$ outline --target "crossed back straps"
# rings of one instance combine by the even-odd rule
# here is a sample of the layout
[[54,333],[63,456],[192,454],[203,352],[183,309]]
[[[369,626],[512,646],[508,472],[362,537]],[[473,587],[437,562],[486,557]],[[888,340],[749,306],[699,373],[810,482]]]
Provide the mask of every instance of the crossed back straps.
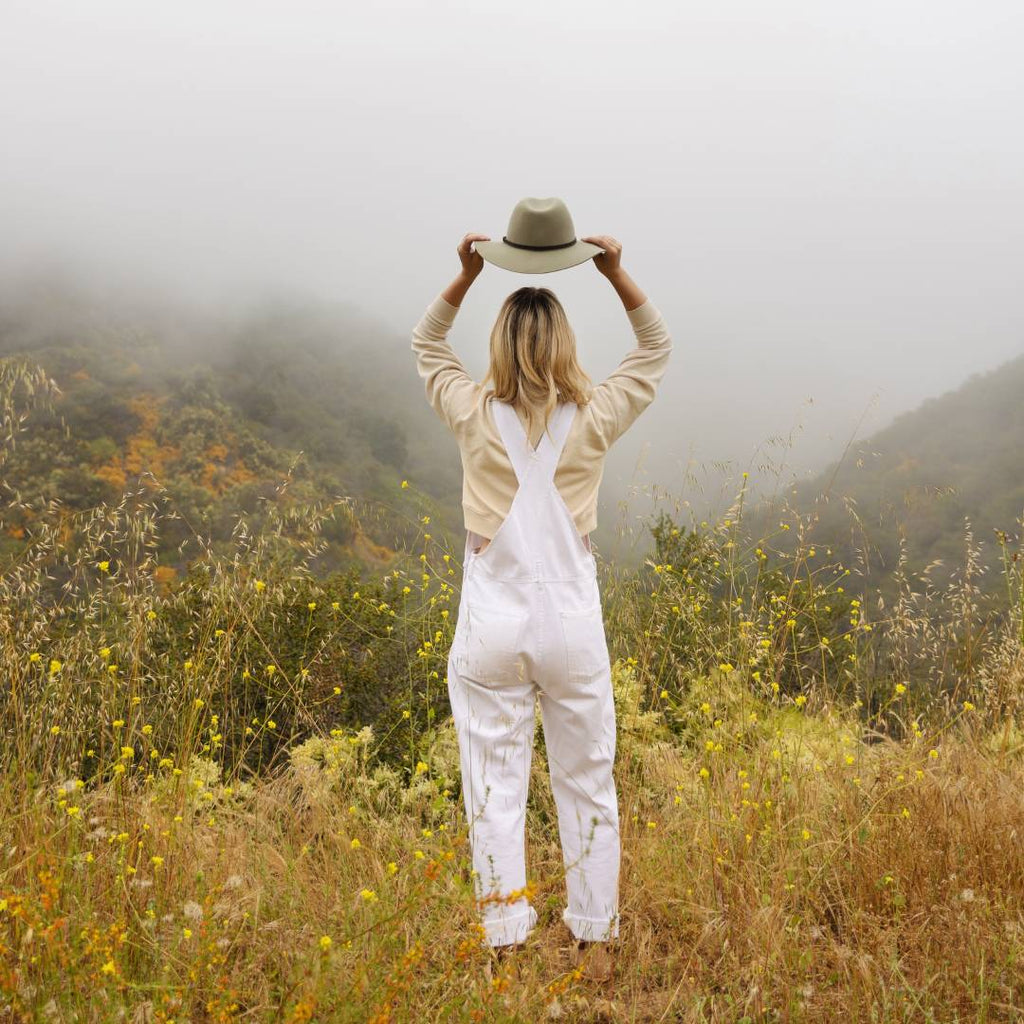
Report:
[[[535,450],[531,447],[525,430],[514,408],[510,404],[491,398],[491,405],[498,430],[520,485],[526,477],[528,471],[536,473],[544,480],[552,480],[577,408],[576,402],[560,402],[550,417],[548,428],[543,434]],[[536,463],[531,470],[530,463]]]

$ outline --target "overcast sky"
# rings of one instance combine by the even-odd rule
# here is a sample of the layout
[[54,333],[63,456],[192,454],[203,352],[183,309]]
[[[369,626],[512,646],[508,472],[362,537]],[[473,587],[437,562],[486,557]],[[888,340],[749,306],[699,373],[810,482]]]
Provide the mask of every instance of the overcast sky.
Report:
[[[457,271],[456,244],[467,230],[500,237],[519,198],[559,196],[570,206],[578,236],[607,233],[624,243],[623,263],[668,320],[676,348],[658,399],[614,451],[605,480],[627,479],[644,445],[663,445],[644,473],[672,488],[686,459],[749,461],[758,444],[804,423],[792,458],[805,467],[837,454],[865,412],[861,436],[886,424],[894,414],[1024,351],[1024,296],[1020,283],[1024,237],[1023,6],[1015,0],[792,0],[723,2],[375,2],[5,1],[0,36],[0,255],[7,271],[58,258],[105,284],[153,283],[206,302],[283,290],[363,306],[395,333],[394,350],[380,352],[385,373],[415,375],[407,335],[424,308]],[[451,340],[475,376],[483,375],[488,333],[502,297],[523,283],[551,286],[567,307],[588,373],[600,380],[634,341],[614,291],[589,263],[553,275],[516,275],[488,265],[463,305]]]

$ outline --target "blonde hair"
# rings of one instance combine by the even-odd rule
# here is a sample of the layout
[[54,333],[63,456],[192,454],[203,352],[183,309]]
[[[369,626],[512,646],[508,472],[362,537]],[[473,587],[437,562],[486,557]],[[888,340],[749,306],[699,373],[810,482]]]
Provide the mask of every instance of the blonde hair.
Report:
[[489,370],[482,383],[494,382],[489,393],[499,400],[523,408],[526,415],[528,437],[532,437],[535,424],[539,419],[547,430],[550,416],[559,401],[571,401],[581,406],[589,403],[591,379],[577,361],[576,339],[563,307],[549,288],[525,286],[510,294],[503,303],[491,332]]

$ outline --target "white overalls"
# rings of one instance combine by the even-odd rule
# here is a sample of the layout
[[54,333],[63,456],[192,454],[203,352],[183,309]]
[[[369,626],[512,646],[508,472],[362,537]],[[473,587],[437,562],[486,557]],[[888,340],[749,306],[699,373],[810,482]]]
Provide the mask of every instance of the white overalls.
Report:
[[577,405],[560,402],[536,450],[532,449],[514,408],[491,397],[490,408],[520,485],[509,511],[488,546],[476,554],[467,535],[458,618],[448,661],[448,687],[460,751],[461,771],[479,907],[488,942],[492,947],[522,941],[537,922],[537,914],[524,895],[507,904],[483,899],[489,894],[506,895],[525,887],[525,817],[535,721],[535,696],[539,696],[543,731],[565,865],[568,901],[562,918],[577,939],[617,939],[620,850],[617,796],[613,779],[616,731],[610,667],[594,556],[577,531],[570,512],[555,485],[554,475]]

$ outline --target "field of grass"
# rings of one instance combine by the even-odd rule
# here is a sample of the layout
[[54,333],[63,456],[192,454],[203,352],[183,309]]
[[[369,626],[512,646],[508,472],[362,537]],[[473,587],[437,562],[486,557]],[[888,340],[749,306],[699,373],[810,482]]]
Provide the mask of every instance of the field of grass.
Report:
[[529,892],[541,919],[525,950],[491,971],[476,921],[457,752],[444,675],[457,606],[458,551],[432,535],[429,511],[420,516],[420,546],[381,578],[316,577],[307,569],[332,506],[269,510],[259,536],[239,522],[231,549],[211,548],[183,580],[162,582],[153,553],[170,509],[149,491],[83,514],[38,507],[27,549],[0,577],[0,1021],[732,1021],[1015,1021],[1024,1014],[1024,656],[1019,539],[1000,538],[1007,604],[995,615],[977,603],[978,552],[968,531],[963,572],[943,591],[901,576],[898,602],[882,608],[857,591],[857,573],[813,543],[813,519],[780,509],[770,536],[744,535],[745,477],[728,512],[714,523],[683,523],[663,513],[650,527],[655,552],[639,572],[600,563],[618,717],[617,777],[622,828],[621,951],[614,983],[591,983],[569,963],[560,844],[539,726],[527,823]]

